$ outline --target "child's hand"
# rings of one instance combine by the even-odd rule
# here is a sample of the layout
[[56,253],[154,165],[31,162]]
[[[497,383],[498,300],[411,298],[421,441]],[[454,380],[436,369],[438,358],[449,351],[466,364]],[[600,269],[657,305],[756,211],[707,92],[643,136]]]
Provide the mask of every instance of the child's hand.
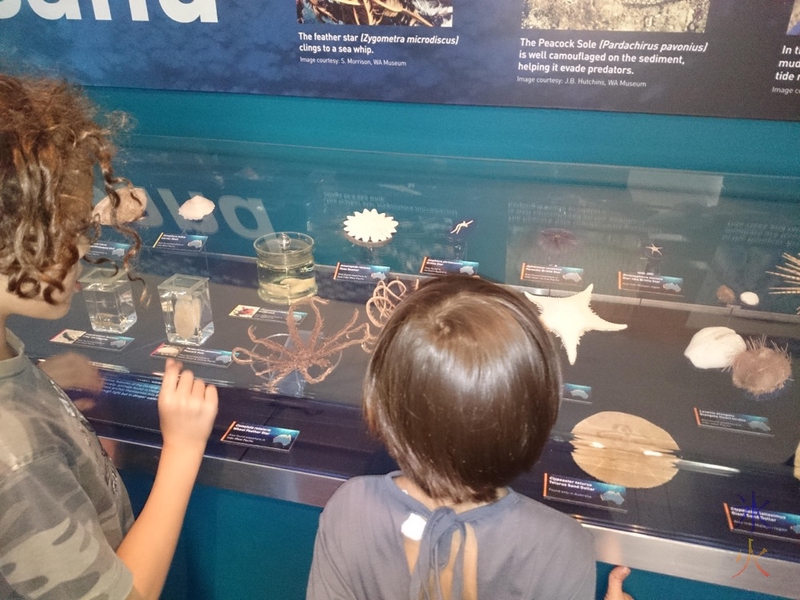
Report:
[[181,372],[182,364],[172,359],[167,359],[161,388],[158,399],[160,423],[163,438],[164,448],[170,447],[203,452],[217,414],[218,404],[217,389],[212,385],[207,385],[201,380],[195,378],[190,370]]
[[86,356],[73,352],[68,352],[50,357],[39,365],[41,370],[63,389],[78,389],[99,393],[103,386],[103,379],[98,370]]
[[620,566],[616,566],[611,571],[608,578],[608,585],[607,592],[605,596],[605,600],[634,600],[631,596],[623,591],[623,583],[624,581],[630,573],[630,568]]

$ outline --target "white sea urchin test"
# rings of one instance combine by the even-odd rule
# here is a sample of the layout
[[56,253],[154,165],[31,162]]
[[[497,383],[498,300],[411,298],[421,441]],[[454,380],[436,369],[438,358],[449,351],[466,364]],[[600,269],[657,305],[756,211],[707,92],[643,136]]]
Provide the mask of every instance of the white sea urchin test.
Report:
[[386,241],[390,239],[396,231],[398,222],[384,213],[378,213],[376,209],[364,209],[363,211],[354,213],[346,218],[344,222],[344,230],[351,237],[356,240],[367,243],[378,243]]

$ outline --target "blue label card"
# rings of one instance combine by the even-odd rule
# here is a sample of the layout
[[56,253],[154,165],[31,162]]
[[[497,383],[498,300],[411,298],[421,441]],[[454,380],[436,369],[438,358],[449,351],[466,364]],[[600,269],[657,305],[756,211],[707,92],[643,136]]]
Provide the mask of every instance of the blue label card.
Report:
[[455,260],[447,260],[425,257],[420,268],[420,274],[433,276],[444,275],[459,273],[469,275],[476,275],[478,271],[479,262]]
[[750,507],[743,503],[738,505],[723,503],[725,514],[730,531],[754,536],[769,537],[800,543],[800,515],[760,509],[755,501]]
[[711,428],[722,429],[743,433],[771,436],[773,435],[769,423],[769,418],[751,415],[731,413],[726,413],[715,411],[699,409],[695,407],[694,409],[695,419],[698,426]]
[[520,275],[520,280],[539,283],[549,283],[565,285],[573,285],[577,286],[581,284],[583,280],[584,272],[582,268],[565,267],[556,265],[547,265],[547,266],[531,264],[523,262]]
[[89,333],[81,330],[65,329],[50,340],[51,342],[69,345],[73,345],[77,347],[89,348],[119,352],[134,341],[134,338],[129,337],[106,334]]
[[386,266],[345,264],[338,261],[333,276],[333,280],[357,282],[366,282],[375,284],[379,281],[385,281],[388,277],[390,268]]
[[142,377],[119,377],[111,374],[104,377],[102,393],[114,396],[149,401],[157,401],[161,386],[161,382],[154,382],[152,378]]
[[183,346],[161,343],[150,355],[155,357],[174,358],[180,361],[223,368],[228,368],[232,362],[232,352],[224,350],[207,349],[189,346]]
[[626,497],[626,487],[559,475],[545,473],[543,497],[548,499],[622,512],[627,512]]
[[618,288],[623,291],[644,292],[679,297],[683,296],[683,289],[684,287],[683,278],[677,277],[671,277],[645,273],[644,272],[626,273],[620,271],[618,274]]
[[119,259],[123,258],[131,246],[130,244],[104,241],[99,241],[92,244],[87,254],[87,258],[94,259],[105,258],[112,259]]
[[234,421],[220,439],[224,442],[243,446],[276,450],[289,451],[294,444],[299,434],[298,430],[287,429],[263,425],[238,422]]
[[[290,311],[285,310],[273,309],[255,306],[245,305],[237,305],[228,315],[232,317],[259,321],[279,323],[285,323],[288,315]],[[296,323],[300,324],[307,315],[307,312],[297,311],[293,311],[292,315]]]
[[203,235],[175,234],[171,234],[161,233],[152,247],[163,250],[174,250],[196,252],[202,251],[209,237]]
[[588,405],[592,404],[591,396],[592,388],[588,386],[566,383],[563,384],[561,396],[562,400],[575,402]]

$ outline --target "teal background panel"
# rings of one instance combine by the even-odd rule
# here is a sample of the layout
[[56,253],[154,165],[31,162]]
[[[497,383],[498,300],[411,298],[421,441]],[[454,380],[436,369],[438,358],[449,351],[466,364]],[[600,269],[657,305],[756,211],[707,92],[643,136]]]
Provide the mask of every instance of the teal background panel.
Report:
[[564,110],[397,103],[97,87],[89,92],[104,107],[128,111],[138,120],[137,134],[209,138],[362,150],[454,156],[600,164],[787,176],[800,176],[800,122],[790,122]]

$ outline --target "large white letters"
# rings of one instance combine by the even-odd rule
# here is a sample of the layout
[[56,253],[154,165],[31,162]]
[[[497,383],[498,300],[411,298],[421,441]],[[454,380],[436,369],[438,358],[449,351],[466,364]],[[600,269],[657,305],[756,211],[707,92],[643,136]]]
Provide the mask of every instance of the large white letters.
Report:
[[[218,23],[216,0],[158,0],[160,7],[167,16],[174,21],[181,23],[190,23],[199,20],[204,23]],[[33,12],[43,19],[54,20],[65,18],[69,20],[80,20],[82,16],[78,0],[27,0]],[[131,21],[149,21],[148,0],[128,0]],[[102,21],[113,20],[109,0],[90,0],[95,20]],[[8,19],[17,16],[21,9],[23,0],[0,0],[0,19]]]

